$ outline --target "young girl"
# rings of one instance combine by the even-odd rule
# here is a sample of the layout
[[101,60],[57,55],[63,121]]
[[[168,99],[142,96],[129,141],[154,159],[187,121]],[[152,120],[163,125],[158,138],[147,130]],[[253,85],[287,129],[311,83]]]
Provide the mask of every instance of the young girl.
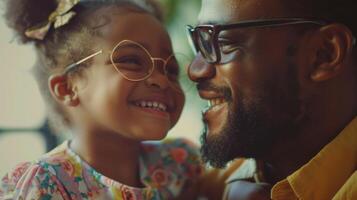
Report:
[[178,81],[178,65],[173,55],[169,37],[161,22],[161,14],[154,3],[148,0],[36,0],[7,0],[7,18],[9,27],[14,29],[22,42],[34,44],[38,59],[35,69],[35,74],[41,91],[47,103],[52,119],[54,114],[61,117],[67,128],[73,132],[73,139],[66,142],[34,162],[26,162],[19,165],[2,179],[0,187],[0,199],[167,199],[180,198],[200,174],[201,168],[197,150],[192,144],[184,140],[169,140],[162,142],[142,142],[149,140],[159,140],[165,137],[170,128],[174,126],[180,116],[184,102],[184,97]]

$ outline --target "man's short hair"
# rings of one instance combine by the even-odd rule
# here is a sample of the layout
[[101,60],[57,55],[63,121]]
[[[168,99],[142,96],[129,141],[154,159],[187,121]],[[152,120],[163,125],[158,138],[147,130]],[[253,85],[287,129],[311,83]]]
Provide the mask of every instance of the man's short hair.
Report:
[[357,4],[356,0],[281,0],[289,10],[300,17],[309,17],[329,20],[343,24],[349,27],[355,37],[357,36]]

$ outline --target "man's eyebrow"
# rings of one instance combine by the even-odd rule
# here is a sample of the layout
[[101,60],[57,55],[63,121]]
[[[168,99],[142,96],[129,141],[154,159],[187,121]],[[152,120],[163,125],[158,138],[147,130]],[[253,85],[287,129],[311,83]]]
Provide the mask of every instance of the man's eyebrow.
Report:
[[220,24],[216,21],[205,21],[201,22],[199,21],[197,25],[215,25]]
[[243,42],[247,40],[248,35],[240,30],[227,30],[225,31],[221,31],[219,35],[217,36],[219,40],[226,40],[224,39],[232,40],[236,42]]

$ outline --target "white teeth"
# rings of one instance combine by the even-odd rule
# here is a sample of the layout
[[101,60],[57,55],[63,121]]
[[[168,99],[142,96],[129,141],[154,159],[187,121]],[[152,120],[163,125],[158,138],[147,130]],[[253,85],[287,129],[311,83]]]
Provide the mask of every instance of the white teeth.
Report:
[[158,107],[159,104],[157,102],[153,102],[152,104],[154,107]]
[[225,102],[224,98],[216,98],[214,99],[210,99],[208,102],[208,106],[211,107],[224,103],[225,103]]
[[138,101],[140,102],[135,102],[135,105],[140,107],[149,108],[150,108],[166,112],[167,108],[167,107],[168,106],[163,103],[158,102],[154,101]]
[[159,106],[160,109],[166,111],[167,107],[166,105],[160,103]]

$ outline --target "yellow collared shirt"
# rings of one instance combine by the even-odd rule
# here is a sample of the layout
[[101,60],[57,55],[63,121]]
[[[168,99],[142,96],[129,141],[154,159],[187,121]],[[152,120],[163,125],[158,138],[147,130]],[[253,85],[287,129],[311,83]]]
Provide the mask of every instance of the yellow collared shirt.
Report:
[[309,200],[327,200],[331,199],[336,200],[357,200],[357,120],[357,116],[332,142],[327,145],[310,161],[298,170],[283,180],[274,185],[271,192],[271,198],[274,200],[290,200],[294,199]]

